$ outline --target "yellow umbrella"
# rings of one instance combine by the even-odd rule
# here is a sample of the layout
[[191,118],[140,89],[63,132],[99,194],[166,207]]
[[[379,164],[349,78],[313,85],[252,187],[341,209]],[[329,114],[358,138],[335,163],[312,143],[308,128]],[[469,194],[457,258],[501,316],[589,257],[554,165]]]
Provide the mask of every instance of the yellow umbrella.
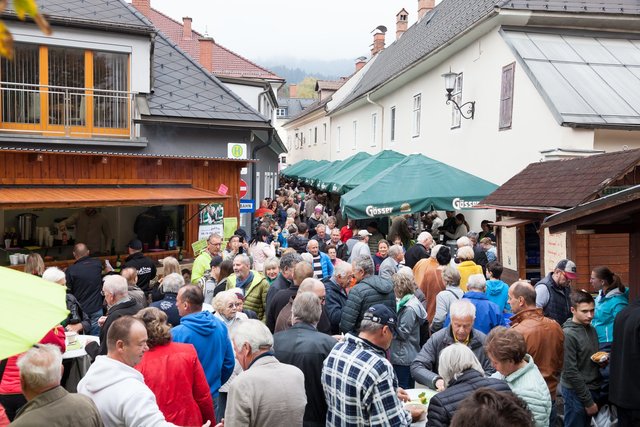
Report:
[[66,307],[66,291],[65,287],[42,279],[36,276],[0,266],[0,360],[24,352],[40,340],[50,330],[66,318],[69,312]]

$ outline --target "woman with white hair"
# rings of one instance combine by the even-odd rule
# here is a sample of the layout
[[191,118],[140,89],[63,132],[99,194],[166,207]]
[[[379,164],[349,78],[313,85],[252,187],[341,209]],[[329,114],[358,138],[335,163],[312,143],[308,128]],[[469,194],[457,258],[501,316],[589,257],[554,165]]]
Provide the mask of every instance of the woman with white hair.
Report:
[[445,390],[437,394],[430,399],[427,418],[427,427],[434,427],[448,426],[460,403],[467,397],[474,393],[478,388],[490,388],[500,392],[512,393],[506,381],[486,377],[482,366],[470,348],[462,343],[456,343],[447,347],[440,352],[438,367],[439,376],[444,380]]
[[443,280],[446,286],[445,290],[438,293],[436,297],[436,310],[431,327],[431,332],[434,333],[442,329],[450,307],[453,302],[461,299],[465,292],[459,288],[460,279],[460,273],[455,267],[448,265],[442,273]]
[[[88,314],[83,311],[75,296],[70,293],[67,288],[66,299],[66,304],[69,314],[65,320],[60,323],[67,331],[72,331],[78,333],[83,333],[88,334],[91,329],[91,323]],[[43,279],[66,287],[66,277],[63,271],[56,267],[51,267],[44,270],[42,277]]]
[[214,297],[212,303],[214,311],[214,315],[226,325],[228,329],[238,321],[248,319],[247,315],[237,309],[242,306],[242,303],[234,290],[227,290],[219,293]]

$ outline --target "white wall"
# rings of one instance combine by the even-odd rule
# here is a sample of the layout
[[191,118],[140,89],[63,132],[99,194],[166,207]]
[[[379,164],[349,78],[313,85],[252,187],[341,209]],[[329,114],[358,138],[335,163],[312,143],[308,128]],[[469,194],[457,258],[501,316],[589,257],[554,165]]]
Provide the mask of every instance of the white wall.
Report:
[[[290,125],[286,125],[286,137],[285,144],[288,150],[287,159],[288,164],[293,164],[304,159],[329,160],[334,160],[331,156],[331,125],[329,117],[320,113],[316,114],[310,114],[309,120],[302,124]],[[296,132],[304,135],[304,143],[301,147],[299,142],[296,145],[295,136]],[[315,129],[317,129],[317,142],[315,139]]]
[[36,43],[44,45],[52,45],[74,47],[103,51],[118,52],[130,54],[131,62],[130,80],[131,84],[131,92],[138,93],[150,93],[151,41],[149,36],[141,36],[104,31],[54,27],[52,36],[46,36],[34,25],[10,22],[5,22],[12,32],[16,42]]

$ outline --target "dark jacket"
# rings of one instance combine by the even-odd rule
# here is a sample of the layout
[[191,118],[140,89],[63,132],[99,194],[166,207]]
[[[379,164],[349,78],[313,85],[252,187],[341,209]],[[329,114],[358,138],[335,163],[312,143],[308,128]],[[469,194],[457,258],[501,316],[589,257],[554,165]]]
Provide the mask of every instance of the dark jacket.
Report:
[[417,262],[425,258],[429,258],[430,252],[424,245],[417,243],[411,247],[406,251],[405,256],[405,266],[409,267],[413,269],[413,268]]
[[288,241],[288,247],[295,249],[299,254],[305,253],[307,250],[307,244],[309,239],[303,236],[295,234],[288,238],[287,243]]
[[180,316],[176,305],[177,293],[165,293],[163,299],[159,301],[151,303],[149,307],[154,307],[159,309],[163,311],[167,316],[167,322],[172,326],[178,326],[180,323]]
[[474,262],[482,267],[483,273],[484,275],[486,272],[486,267],[488,263],[488,259],[486,253],[479,245],[475,245],[474,247],[473,245],[474,255]]
[[340,330],[345,333],[350,332],[357,332],[360,326],[365,311],[373,305],[378,304],[383,304],[389,307],[395,312],[396,308],[396,302],[392,283],[377,276],[373,275],[366,277],[354,287],[350,291],[346,302],[343,308],[340,324]]
[[[418,382],[435,390],[435,382],[440,378],[438,374],[438,366],[440,354],[443,349],[456,342],[454,338],[450,326],[433,334],[422,348],[411,365],[411,376]],[[472,329],[469,339],[468,346],[472,351],[484,369],[486,374],[493,374],[495,370],[485,352],[484,347],[486,336],[478,330]]]
[[271,302],[271,304],[268,308],[266,319],[266,325],[271,331],[273,333],[275,329],[277,319],[280,312],[289,302],[291,298],[297,294],[298,288],[296,285],[291,287],[280,291],[276,294]]
[[83,311],[90,315],[102,309],[103,303],[103,298],[101,294],[102,286],[102,265],[99,259],[93,258],[87,256],[76,260],[74,264],[70,265],[65,272],[67,287],[70,293],[76,297]]
[[271,284],[267,293],[266,302],[266,309],[268,314],[270,307],[271,303],[275,295],[281,290],[288,289],[293,285],[293,281],[286,279],[280,272],[275,280]]
[[567,319],[571,318],[572,316],[570,308],[570,296],[571,290],[569,286],[559,286],[552,278],[552,273],[549,273],[548,275],[536,283],[535,287],[544,286],[548,289],[549,295],[549,300],[546,306],[542,307],[544,315],[563,325]]
[[637,410],[640,406],[640,371],[637,365],[640,352],[640,315],[640,299],[630,304],[617,315],[614,324],[610,366],[610,401],[619,407]]
[[141,252],[137,252],[128,256],[125,261],[123,268],[131,267],[136,268],[138,277],[136,285],[146,293],[144,294],[150,293],[152,290],[150,283],[156,276],[156,269],[155,262],[147,257]]
[[[295,296],[292,296],[289,302],[280,312],[277,319],[275,324],[274,333],[276,333],[287,330],[292,327],[292,306]],[[328,335],[332,335],[331,328],[331,324],[324,308],[322,309],[320,318],[316,327],[317,331],[324,334]]]
[[427,419],[427,426],[434,427],[450,426],[451,420],[461,401],[474,393],[477,389],[485,387],[490,388],[499,392],[512,393],[510,387],[505,381],[492,378],[488,378],[479,372],[473,369],[468,369],[462,373],[460,377],[450,383],[445,390],[437,394],[430,399],[429,403]]
[[105,322],[101,328],[99,337],[100,339],[99,355],[106,355],[108,350],[107,347],[107,335],[109,327],[114,321],[123,316],[130,315],[134,315],[143,308],[134,299],[128,299],[118,303],[109,308]]
[[273,338],[274,342],[273,347],[275,357],[281,362],[298,367],[304,373],[307,402],[305,410],[303,426],[308,427],[325,426],[327,407],[321,379],[321,374],[324,360],[337,342],[334,338],[319,332],[311,325],[303,323],[297,323],[287,330],[275,334]]
[[75,297],[72,294],[68,293],[66,295],[66,304],[69,314],[63,326],[76,324],[81,323],[85,334],[89,333],[91,329],[91,323],[90,318],[87,313],[83,311],[79,303]]
[[61,427],[103,427],[103,422],[98,411],[92,400],[88,397],[80,394],[67,392],[63,387],[59,386],[40,394],[21,408],[12,424],[10,425],[27,427],[38,426]]
[[325,307],[326,312],[331,324],[331,334],[340,334],[340,325],[342,310],[348,298],[347,292],[342,288],[331,278],[323,281],[325,285],[326,294]]
[[599,346],[598,338],[596,330],[590,325],[583,325],[575,323],[570,319],[563,324],[563,330],[565,338],[564,343],[564,359],[563,370],[561,376],[561,384],[563,388],[572,389],[585,407],[590,407],[594,403],[590,390],[599,390],[601,383],[601,378],[599,366],[590,359],[591,355],[598,352]]

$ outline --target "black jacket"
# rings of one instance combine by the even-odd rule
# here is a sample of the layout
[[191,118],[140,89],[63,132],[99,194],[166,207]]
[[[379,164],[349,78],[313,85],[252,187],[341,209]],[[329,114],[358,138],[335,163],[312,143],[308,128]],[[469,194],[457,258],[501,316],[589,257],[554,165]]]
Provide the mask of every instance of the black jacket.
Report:
[[331,279],[324,280],[326,295],[325,306],[325,310],[330,321],[332,334],[340,334],[340,325],[342,310],[348,298],[347,292]]
[[279,291],[290,288],[293,284],[293,282],[287,279],[280,273],[269,287],[266,298],[266,310],[268,314],[272,301],[275,296]]
[[350,291],[346,302],[343,308],[340,323],[340,330],[345,333],[350,332],[357,332],[359,328],[364,314],[367,309],[376,304],[384,304],[396,312],[396,300],[394,295],[392,282],[373,275],[366,277],[354,287]]
[[422,259],[430,257],[430,252],[424,245],[417,243],[411,247],[406,251],[405,256],[405,266],[412,268]]
[[83,311],[79,303],[73,294],[67,293],[66,298],[66,304],[69,314],[64,325],[72,325],[81,323],[83,327],[83,331],[86,335],[91,331],[91,323],[90,318],[87,313]]
[[305,253],[307,250],[307,244],[309,239],[304,236],[299,235],[295,234],[288,238],[288,247],[295,249],[299,254]]
[[610,364],[610,391],[609,400],[617,406],[631,410],[638,410],[640,406],[640,371],[638,367],[638,355],[640,355],[640,318],[640,300],[637,300],[618,313],[615,319]]
[[67,287],[70,293],[75,296],[84,312],[90,315],[102,309],[103,305],[103,298],[101,294],[102,286],[102,265],[99,259],[87,257],[76,260],[74,264],[70,265],[65,272]]
[[114,321],[123,316],[130,315],[134,315],[143,308],[134,299],[128,299],[128,300],[118,303],[109,308],[105,322],[100,330],[100,345],[98,355],[107,355],[107,335],[109,327]]
[[275,357],[281,362],[298,367],[304,373],[307,403],[305,410],[303,426],[308,427],[325,426],[327,407],[321,379],[321,374],[324,360],[337,342],[334,338],[319,332],[311,325],[303,323],[297,323],[287,330],[275,334],[273,348]]
[[167,316],[167,322],[173,327],[180,325],[180,316],[176,305],[177,299],[177,293],[165,293],[163,299],[159,301],[153,302],[150,305],[150,307],[154,307],[159,309],[164,312]]
[[479,245],[477,245],[473,247],[474,253],[474,261],[476,264],[481,266],[483,270],[483,274],[487,273],[486,272],[486,267],[488,263],[488,259],[486,255],[486,251],[485,253]]
[[492,378],[488,378],[479,372],[473,369],[468,369],[456,380],[452,380],[446,389],[432,397],[429,403],[427,419],[427,426],[432,427],[437,427],[448,426],[461,401],[470,395],[476,390],[484,387],[493,389],[500,392],[512,393],[510,387],[505,381]]
[[136,268],[138,277],[136,285],[147,294],[151,292],[152,290],[150,283],[156,276],[156,269],[155,262],[147,257],[141,252],[137,252],[128,256],[125,261],[123,268],[131,267]]
[[288,304],[291,298],[297,294],[298,287],[292,285],[290,288],[279,291],[273,298],[270,305],[267,310],[266,325],[270,330],[273,333],[275,329],[276,323],[281,310]]

